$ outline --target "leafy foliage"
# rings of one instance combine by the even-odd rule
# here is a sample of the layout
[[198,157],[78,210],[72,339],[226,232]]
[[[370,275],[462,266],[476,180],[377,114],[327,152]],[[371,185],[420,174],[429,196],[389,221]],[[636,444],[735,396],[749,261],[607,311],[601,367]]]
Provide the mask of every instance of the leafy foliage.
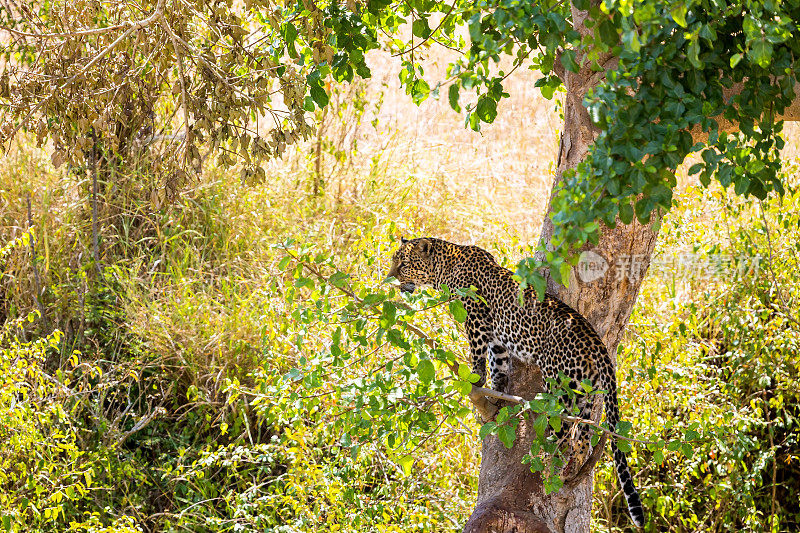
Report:
[[[591,118],[601,131],[587,158],[567,180],[558,197],[555,221],[559,229],[553,243],[579,247],[597,232],[584,230],[585,225],[600,219],[612,227],[617,217],[626,224],[635,216],[641,223],[649,223],[671,208],[676,169],[690,153],[702,150],[703,161],[693,166],[689,173],[700,173],[700,182],[707,187],[713,175],[725,187],[732,185],[737,194],[763,199],[771,190],[784,191],[780,177],[781,121],[777,119],[795,98],[796,67],[793,60],[797,44],[796,25],[790,22],[800,16],[800,4],[747,3],[735,7],[713,2],[687,3],[682,1],[648,7],[630,4],[593,6],[589,11],[600,29],[611,20],[615,26],[604,43],[592,43],[599,50],[610,48],[618,60],[604,82],[588,94],[585,101]],[[731,136],[719,131],[720,119],[740,125],[741,133]],[[694,140],[691,131],[702,131],[708,138],[708,146]]]

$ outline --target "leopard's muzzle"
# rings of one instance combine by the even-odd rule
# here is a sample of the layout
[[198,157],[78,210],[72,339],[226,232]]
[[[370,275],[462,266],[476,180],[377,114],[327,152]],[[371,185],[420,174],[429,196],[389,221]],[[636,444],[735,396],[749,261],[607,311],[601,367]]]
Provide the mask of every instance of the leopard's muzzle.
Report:
[[401,284],[400,289],[402,292],[409,293],[413,293],[416,288],[415,284],[410,282],[406,283]]

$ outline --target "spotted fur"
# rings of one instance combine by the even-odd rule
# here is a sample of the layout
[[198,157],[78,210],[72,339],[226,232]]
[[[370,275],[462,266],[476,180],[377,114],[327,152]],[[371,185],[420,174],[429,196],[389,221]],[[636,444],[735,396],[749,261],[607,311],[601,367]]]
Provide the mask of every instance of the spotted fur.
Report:
[[[473,362],[473,372],[480,377],[479,385],[485,383],[487,360],[489,368],[489,378],[494,389],[502,391],[506,389],[512,361],[516,359],[539,367],[545,378],[557,378],[561,371],[571,379],[573,385],[589,379],[594,389],[606,391],[604,398],[606,417],[609,427],[614,428],[619,420],[616,386],[615,368],[600,337],[583,316],[553,296],[548,296],[540,303],[530,288],[525,293],[524,304],[519,303],[519,287],[512,277],[512,272],[500,266],[489,252],[474,246],[463,246],[432,238],[402,240],[401,246],[394,255],[389,273],[399,281],[403,291],[412,292],[420,285],[447,286],[453,289],[475,287],[483,302],[467,297],[461,299],[467,313],[465,325]],[[644,512],[625,457],[612,438],[611,444],[617,473],[633,522],[640,527],[644,525]],[[574,453],[581,465],[589,453],[590,428],[582,426],[574,442]],[[584,395],[578,402],[582,417],[590,418],[591,406]]]

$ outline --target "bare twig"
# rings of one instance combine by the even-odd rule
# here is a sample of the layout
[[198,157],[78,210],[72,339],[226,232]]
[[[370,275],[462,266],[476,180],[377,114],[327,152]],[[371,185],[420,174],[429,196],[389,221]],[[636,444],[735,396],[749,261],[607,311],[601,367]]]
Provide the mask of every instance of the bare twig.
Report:
[[788,305],[772,265],[774,258],[769,225],[766,216],[762,201],[759,199],[759,206],[762,220],[764,225],[765,233],[767,240],[769,256],[768,269],[772,278],[773,285],[780,301],[780,304],[786,317],[797,325],[800,325],[800,323],[791,313],[789,305]]
[[97,161],[98,157],[97,148],[97,137],[93,130],[92,137],[93,143],[91,153],[92,181],[92,227],[93,249],[93,256],[96,270],[98,275],[102,275],[102,270],[100,265],[99,252],[98,210],[97,201],[98,188],[97,171]]
[[50,33],[35,33],[18,30],[4,25],[0,25],[0,30],[23,37],[30,37],[40,39],[62,38],[82,36],[95,35],[117,30],[128,27],[136,23],[124,22],[123,23],[108,27],[78,30],[72,32]]
[[145,428],[151,422],[157,417],[166,413],[166,410],[162,407],[158,407],[138,420],[131,429],[123,434],[117,443],[117,447],[122,446],[129,437]]
[[[405,50],[392,54],[392,57],[402,56],[408,53],[412,53],[426,42],[433,37],[433,36],[444,24],[455,8],[458,2],[455,0],[453,4],[450,8],[445,14],[435,29],[432,30],[429,35],[420,42]],[[412,60],[413,63],[413,57]]]
[[192,58],[196,59],[204,66],[227,87],[231,94],[241,93],[241,91],[237,91],[237,89],[231,86],[227,78],[218,72],[217,67],[206,60],[202,55],[198,53],[186,42],[178,36],[174,34],[168,24],[165,24],[165,30],[169,33],[171,38],[179,44],[190,54]]
[[31,193],[28,191],[27,204],[28,228],[29,238],[29,242],[32,258],[31,262],[34,275],[34,288],[35,292],[34,296],[41,318],[45,330],[49,330],[49,326],[44,307],[41,300],[42,288],[42,284],[38,267],[35,246],[35,240],[32,229],[33,225],[32,220],[31,197]]

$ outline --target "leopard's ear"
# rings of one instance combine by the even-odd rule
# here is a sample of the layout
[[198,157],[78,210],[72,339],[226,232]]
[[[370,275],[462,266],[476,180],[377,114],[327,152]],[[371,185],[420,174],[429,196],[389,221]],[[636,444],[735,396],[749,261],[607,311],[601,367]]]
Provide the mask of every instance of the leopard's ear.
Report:
[[401,239],[401,244],[404,244],[408,242],[408,238],[407,240],[406,238],[401,236],[400,241]]
[[432,250],[432,243],[428,238],[423,238],[418,241],[416,248],[422,256],[427,258],[430,254]]

